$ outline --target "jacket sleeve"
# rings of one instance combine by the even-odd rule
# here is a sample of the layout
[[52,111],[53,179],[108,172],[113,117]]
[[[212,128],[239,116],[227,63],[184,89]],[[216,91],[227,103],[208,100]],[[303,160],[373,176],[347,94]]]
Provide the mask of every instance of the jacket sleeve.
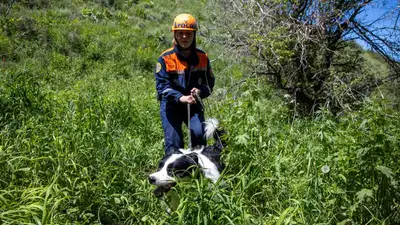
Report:
[[178,91],[173,89],[170,81],[169,76],[166,70],[166,66],[164,60],[160,57],[158,60],[155,70],[156,86],[156,87],[158,98],[160,101],[162,98],[166,98],[168,102],[179,103],[179,98],[183,96],[183,94]]
[[207,70],[205,75],[205,79],[200,86],[200,92],[201,98],[205,98],[209,96],[212,92],[214,87],[215,79],[211,66],[209,59],[207,57]]

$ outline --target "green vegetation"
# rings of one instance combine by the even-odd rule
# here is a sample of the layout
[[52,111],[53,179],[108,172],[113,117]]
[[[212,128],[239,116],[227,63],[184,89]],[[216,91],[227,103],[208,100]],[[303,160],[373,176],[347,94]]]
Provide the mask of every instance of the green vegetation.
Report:
[[[390,26],[376,25],[386,23],[388,19],[394,23],[400,10],[389,11],[373,23],[369,23],[362,12],[382,4],[389,4],[389,1],[364,1],[356,0],[322,1],[317,0],[297,1],[278,0],[272,1],[257,1],[221,0],[216,3],[221,10],[209,10],[213,21],[213,25],[219,29],[212,28],[210,38],[235,50],[242,55],[247,55],[251,60],[246,64],[253,75],[268,77],[268,84],[284,93],[293,100],[292,108],[301,116],[312,116],[315,112],[324,108],[335,114],[339,114],[344,110],[354,110],[360,107],[359,103],[377,89],[384,84],[389,88],[396,89],[397,85],[391,85],[392,81],[400,78],[400,65],[398,57],[400,53],[399,29],[394,25]],[[368,56],[362,48],[356,44],[355,39],[365,41],[375,53],[371,54],[373,59],[368,61]],[[391,33],[389,37],[382,33]],[[225,21],[230,17],[230,23]],[[390,4],[395,4],[392,0]]]
[[[362,106],[356,111],[346,111],[339,117],[323,109],[315,113],[314,117],[305,119],[297,118],[281,94],[272,89],[263,78],[250,78],[244,61],[237,62],[219,45],[207,42],[199,35],[199,47],[209,53],[217,79],[216,88],[212,97],[206,102],[208,116],[218,117],[228,132],[228,145],[223,156],[227,167],[222,182],[215,187],[208,181],[202,179],[179,185],[174,190],[181,199],[179,209],[170,215],[164,212],[161,201],[154,197],[146,176],[154,171],[163,153],[163,139],[154,84],[153,69],[158,55],[171,45],[172,36],[168,30],[173,17],[179,12],[185,11],[193,14],[207,23],[206,1],[168,1],[132,0],[64,1],[17,1],[7,13],[7,4],[1,2],[0,53],[1,59],[0,74],[0,224],[280,224],[400,224],[400,113],[380,98],[358,102]],[[387,68],[366,52],[366,60],[374,68]]]

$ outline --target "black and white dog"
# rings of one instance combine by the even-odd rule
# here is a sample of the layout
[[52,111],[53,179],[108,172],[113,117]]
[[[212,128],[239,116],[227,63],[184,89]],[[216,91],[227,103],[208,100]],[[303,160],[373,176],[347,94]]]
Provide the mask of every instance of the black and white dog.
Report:
[[198,168],[200,169],[206,178],[210,179],[213,183],[217,182],[224,167],[223,163],[221,161],[221,153],[224,143],[222,135],[226,132],[218,129],[219,121],[216,119],[207,119],[205,122],[205,135],[207,140],[213,137],[215,141],[214,145],[206,146],[198,146],[192,149],[173,149],[170,154],[166,155],[160,160],[157,172],[151,174],[148,178],[149,182],[157,187],[154,191],[154,193],[157,197],[161,197],[165,193],[167,193],[180,180],[191,176],[193,171]]

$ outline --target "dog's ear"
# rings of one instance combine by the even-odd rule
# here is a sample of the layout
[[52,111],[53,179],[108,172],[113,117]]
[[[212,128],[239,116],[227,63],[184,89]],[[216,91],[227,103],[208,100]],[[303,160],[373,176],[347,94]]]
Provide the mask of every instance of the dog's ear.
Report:
[[199,161],[197,154],[193,153],[186,155],[182,155],[179,159],[173,162],[171,168],[171,176],[182,178],[183,177],[190,176],[192,172],[196,170],[198,163],[198,159]]
[[179,159],[179,160],[174,161],[173,164],[174,165],[173,168],[183,169],[187,168],[192,165],[197,165],[198,163],[198,155],[195,153],[189,153],[191,154],[186,154],[181,156]]
[[186,155],[186,160],[188,160],[193,164],[198,164],[198,155],[196,153],[193,153]]

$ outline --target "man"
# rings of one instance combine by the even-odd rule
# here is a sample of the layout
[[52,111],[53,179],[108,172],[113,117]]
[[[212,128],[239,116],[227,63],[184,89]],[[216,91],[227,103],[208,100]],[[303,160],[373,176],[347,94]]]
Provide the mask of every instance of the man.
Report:
[[182,123],[188,124],[188,117],[187,104],[190,104],[190,114],[191,146],[205,145],[204,130],[203,126],[204,118],[204,114],[201,107],[199,107],[197,97],[202,98],[206,98],[211,94],[215,81],[207,54],[201,50],[196,48],[196,33],[198,26],[196,19],[191,14],[181,14],[175,17],[172,27],[174,35],[174,46],[162,53],[158,60],[155,71],[156,85],[157,92],[160,103],[160,113],[165,141],[165,153],[168,154],[173,149],[184,148],[183,134],[182,129]]

